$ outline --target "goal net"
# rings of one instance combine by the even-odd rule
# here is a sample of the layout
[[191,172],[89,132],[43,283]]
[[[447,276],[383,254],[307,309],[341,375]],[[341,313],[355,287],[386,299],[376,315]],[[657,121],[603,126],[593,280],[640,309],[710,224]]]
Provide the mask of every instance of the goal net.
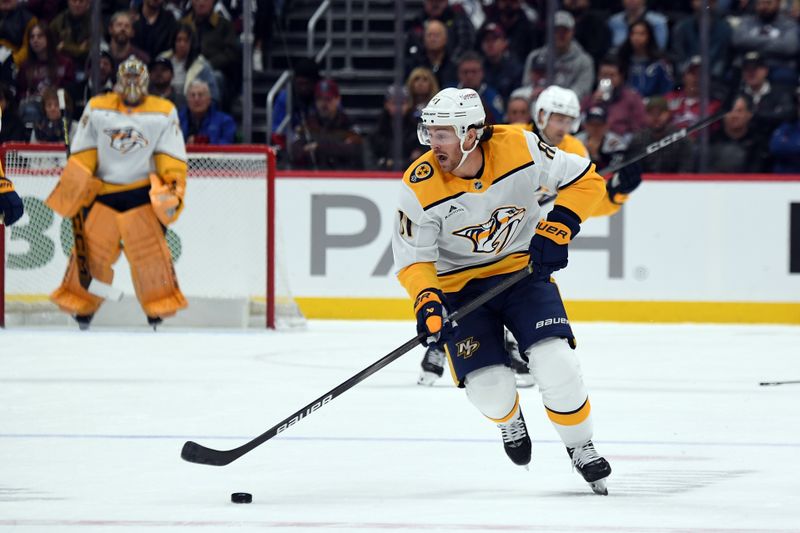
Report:
[[[252,326],[285,328],[305,325],[305,321],[290,292],[282,250],[284,245],[275,216],[274,187],[275,174],[274,155],[267,147],[243,145],[228,146],[198,146],[189,148],[186,206],[179,220],[167,229],[166,235],[180,286],[190,306],[164,323],[183,326]],[[0,321],[5,318],[8,324],[60,324],[71,320],[48,301],[48,295],[61,283],[73,242],[71,221],[61,217],[45,206],[44,201],[55,186],[65,162],[64,146],[51,144],[5,144],[0,151],[6,176],[12,180],[25,205],[25,215],[13,226],[6,228],[0,243],[0,282]],[[123,253],[114,267],[113,286],[126,294],[120,302],[105,301],[92,324],[121,326],[146,324],[146,319],[136,299],[126,260]]]

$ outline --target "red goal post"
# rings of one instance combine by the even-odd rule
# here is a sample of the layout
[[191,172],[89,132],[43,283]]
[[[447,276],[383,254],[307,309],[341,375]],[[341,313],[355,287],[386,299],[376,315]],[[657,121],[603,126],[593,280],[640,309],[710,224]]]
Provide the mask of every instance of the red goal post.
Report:
[[[275,214],[275,155],[266,145],[189,145],[187,149],[189,161],[185,210],[178,221],[167,229],[167,239],[174,261],[179,283],[189,302],[189,308],[168,320],[167,324],[198,326],[265,325],[269,328],[295,326],[304,322],[289,289],[285,266],[280,264],[282,243]],[[4,170],[25,202],[26,213],[18,223],[9,228],[0,227],[0,325],[5,325],[6,314],[14,314],[17,323],[61,323],[59,318],[37,321],[43,315],[60,315],[46,297],[61,281],[72,244],[71,225],[44,205],[44,201],[56,183],[65,162],[64,145],[8,143],[0,147]],[[134,310],[121,308],[115,311],[115,303],[105,302],[95,321],[112,325],[138,324],[145,316],[130,318]],[[137,307],[126,261],[123,254],[115,266],[114,286],[126,293],[123,301],[128,308]]]

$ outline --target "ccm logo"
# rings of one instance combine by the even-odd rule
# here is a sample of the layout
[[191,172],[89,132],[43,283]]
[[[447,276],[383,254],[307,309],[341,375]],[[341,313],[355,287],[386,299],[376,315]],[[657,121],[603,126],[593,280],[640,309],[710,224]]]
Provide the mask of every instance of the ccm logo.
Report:
[[566,325],[569,324],[568,319],[564,317],[555,317],[553,318],[549,318],[545,320],[539,321],[536,323],[535,328],[536,329],[553,325],[564,324]]
[[686,128],[681,128],[683,129],[677,131],[670,135],[651,144],[646,147],[646,153],[649,154],[677,141],[686,136]]
[[564,238],[568,238],[568,233],[564,230],[548,223],[544,221],[540,221],[537,225],[537,229],[545,233],[552,234]]

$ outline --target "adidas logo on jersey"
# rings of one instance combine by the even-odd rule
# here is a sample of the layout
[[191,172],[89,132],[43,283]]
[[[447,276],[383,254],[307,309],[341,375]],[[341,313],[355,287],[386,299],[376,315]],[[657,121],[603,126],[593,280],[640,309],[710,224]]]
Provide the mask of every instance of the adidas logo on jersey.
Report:
[[444,216],[445,220],[449,218],[449,217],[465,211],[462,207],[457,207],[453,205],[451,205],[447,215]]

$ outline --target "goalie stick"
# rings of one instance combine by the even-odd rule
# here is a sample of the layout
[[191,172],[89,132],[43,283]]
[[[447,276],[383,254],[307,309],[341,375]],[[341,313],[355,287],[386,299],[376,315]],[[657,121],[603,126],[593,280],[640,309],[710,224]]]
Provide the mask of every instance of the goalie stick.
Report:
[[[279,422],[264,433],[241,446],[230,450],[217,450],[206,447],[192,441],[187,441],[182,448],[181,458],[189,462],[217,466],[225,466],[292,426],[370,376],[377,372],[415,347],[422,338],[423,334],[419,334],[358,373]],[[532,267],[529,263],[527,267],[511,275],[496,286],[477,297],[450,315],[452,321],[465,316],[506,290],[532,273]]]
[[[71,218],[77,267],[81,286],[89,292],[102,298],[114,301],[122,300],[123,293],[111,285],[95,279],[91,275],[88,258],[88,250],[85,238],[85,214],[82,207],[76,215]],[[64,89],[57,89],[58,102],[61,113],[65,150],[68,158],[70,154],[70,146]]]

